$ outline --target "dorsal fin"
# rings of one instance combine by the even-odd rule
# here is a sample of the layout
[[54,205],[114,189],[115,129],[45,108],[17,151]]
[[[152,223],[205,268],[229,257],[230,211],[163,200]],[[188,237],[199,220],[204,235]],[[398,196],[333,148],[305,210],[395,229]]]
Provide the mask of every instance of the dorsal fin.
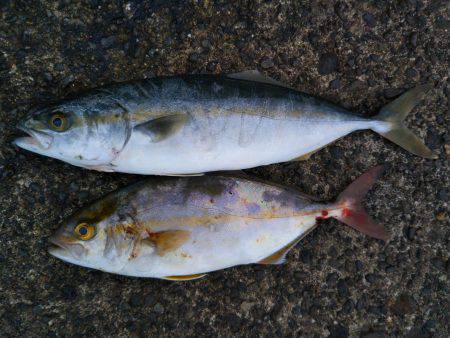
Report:
[[281,82],[266,76],[261,73],[257,70],[250,70],[241,72],[237,73],[229,74],[226,76],[233,79],[241,80],[257,82],[269,84],[286,88],[293,89],[293,88]]
[[202,278],[208,274],[194,274],[192,275],[187,275],[171,276],[161,277],[161,279],[163,279],[173,281],[188,281],[197,279]]
[[302,197],[312,201],[319,202],[323,202],[323,200],[315,196],[310,195],[305,193],[301,191],[296,187],[292,187],[266,180],[260,177],[254,176],[250,173],[245,172],[241,170],[234,171],[220,171],[216,172],[208,173],[208,176],[215,176],[232,177],[244,179],[253,181],[287,190],[288,190]]

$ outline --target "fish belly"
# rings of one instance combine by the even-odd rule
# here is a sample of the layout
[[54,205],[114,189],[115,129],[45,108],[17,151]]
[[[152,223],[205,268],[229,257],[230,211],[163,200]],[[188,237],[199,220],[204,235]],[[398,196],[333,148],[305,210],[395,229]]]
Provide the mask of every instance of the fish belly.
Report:
[[247,218],[224,224],[219,223],[209,226],[197,227],[193,229],[190,239],[178,249],[160,256],[156,254],[149,256],[142,255],[127,265],[121,273],[134,276],[147,277],[158,277],[188,275],[208,272],[222,269],[238,265],[256,263],[267,257],[285,246],[298,237],[312,229],[316,223],[315,215],[306,215],[284,218],[262,219],[258,220]]
[[133,133],[127,145],[113,165],[115,171],[143,174],[190,174],[223,170],[235,170],[288,161],[300,156],[318,149],[353,131],[368,128],[368,120],[344,121],[310,120],[303,118],[276,118],[243,114],[239,115],[218,117],[213,119],[199,118],[185,127],[180,133],[160,142],[151,142],[146,135],[139,133]]

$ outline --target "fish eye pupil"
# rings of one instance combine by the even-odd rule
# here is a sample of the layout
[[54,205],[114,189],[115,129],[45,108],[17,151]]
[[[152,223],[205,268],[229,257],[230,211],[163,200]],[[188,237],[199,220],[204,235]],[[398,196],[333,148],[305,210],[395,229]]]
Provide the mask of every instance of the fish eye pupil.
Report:
[[61,121],[63,120],[59,117],[55,117],[53,120],[53,125],[56,127],[61,127],[63,122]]
[[79,228],[79,234],[82,236],[86,235],[88,231],[86,227],[84,226],[83,226]]

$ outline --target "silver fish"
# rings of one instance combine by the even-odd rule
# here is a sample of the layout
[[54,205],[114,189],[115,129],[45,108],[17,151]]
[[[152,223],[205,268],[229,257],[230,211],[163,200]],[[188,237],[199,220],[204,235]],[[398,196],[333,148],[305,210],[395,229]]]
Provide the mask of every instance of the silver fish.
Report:
[[435,159],[436,155],[417,137],[403,125],[402,121],[432,86],[426,85],[416,87],[386,106],[373,118],[360,117],[321,99],[294,90],[253,71],[225,76],[197,75],[191,76],[158,78],[108,86],[36,112],[20,124],[19,128],[31,135],[14,140],[16,145],[33,152],[59,159],[74,165],[101,171],[164,175],[187,175],[215,171],[243,169],[280,162],[305,159],[326,145],[356,130],[371,129],[416,155]]
[[319,220],[334,218],[368,235],[385,241],[389,238],[386,230],[371,219],[362,208],[360,202],[382,171],[382,167],[378,166],[365,173],[340,194],[335,203],[322,203],[295,190],[244,177],[223,174],[188,178],[154,178],[128,187],[111,194],[77,213],[65,222],[50,239],[53,245],[49,250],[50,254],[67,262],[104,271],[128,276],[149,277],[173,280],[188,280],[202,277],[208,272],[245,264],[280,264],[284,262],[286,253],[318,225]]

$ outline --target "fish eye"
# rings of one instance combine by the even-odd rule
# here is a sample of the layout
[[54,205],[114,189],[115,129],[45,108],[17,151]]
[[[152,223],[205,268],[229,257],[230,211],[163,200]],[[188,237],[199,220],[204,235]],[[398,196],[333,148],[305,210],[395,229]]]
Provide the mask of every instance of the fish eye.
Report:
[[66,116],[64,114],[60,113],[54,113],[50,118],[49,123],[51,128],[56,131],[60,132],[64,131],[68,129],[68,120]]
[[86,223],[80,223],[75,227],[74,231],[78,237],[82,240],[88,240],[95,236],[95,227]]

